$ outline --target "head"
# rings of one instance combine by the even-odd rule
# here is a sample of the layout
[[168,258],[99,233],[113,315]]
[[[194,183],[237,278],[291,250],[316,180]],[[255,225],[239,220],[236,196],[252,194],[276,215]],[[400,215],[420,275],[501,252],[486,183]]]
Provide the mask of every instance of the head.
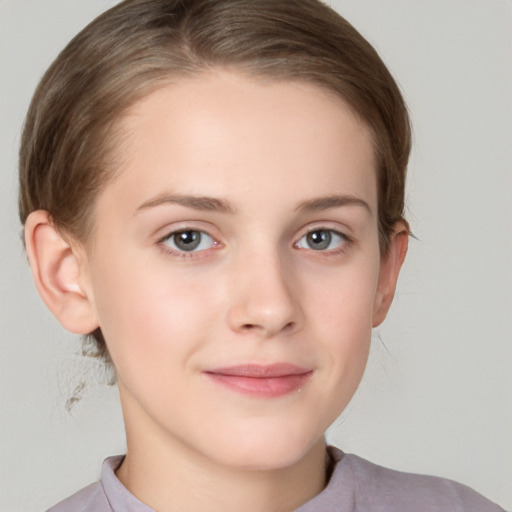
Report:
[[[345,132],[333,124],[333,133],[346,134],[360,150],[361,157],[372,169],[369,197],[375,211],[375,242],[382,261],[391,260],[390,283],[382,307],[373,318],[373,326],[381,322],[388,308],[406,243],[392,249],[398,237],[407,236],[407,225],[403,217],[405,174],[410,146],[410,130],[406,108],[394,80],[371,45],[344,19],[317,0],[126,0],[102,15],[75,37],[46,72],[34,96],[25,125],[20,153],[20,218],[25,225],[33,212],[45,212],[48,222],[45,228],[66,249],[59,252],[62,283],[70,281],[87,266],[88,254],[98,263],[98,239],[107,251],[108,240],[99,227],[109,215],[108,204],[122,203],[121,188],[126,185],[128,194],[137,188],[125,181],[131,160],[138,161],[145,136],[137,122],[177,101],[196,113],[190,94],[207,98],[217,91],[229,113],[231,103],[224,96],[231,90],[233,102],[240,100],[241,109],[231,112],[233,118],[248,105],[247,114],[257,117],[258,107],[274,104],[275,110],[292,120],[295,109],[285,101],[289,96],[305,109],[311,127],[316,123],[312,108],[328,117],[331,104],[349,125]],[[54,311],[66,328],[83,334],[92,333],[103,356],[108,358],[104,336],[116,329],[84,313],[84,319],[64,322]],[[302,323],[298,319],[283,323],[282,333],[293,333]],[[224,176],[241,197],[245,191],[235,176]],[[166,128],[148,121],[148,133],[159,133]],[[203,210],[219,210],[219,205],[202,203]],[[348,390],[339,408],[345,405],[355,388]],[[171,117],[176,113],[175,106],[163,109]],[[325,208],[326,204],[309,205],[310,210]],[[349,193],[359,186],[346,181]],[[295,240],[295,248],[303,249],[304,241]],[[297,363],[317,364],[307,357]],[[141,173],[138,178],[143,189],[146,179]],[[71,263],[76,246],[79,261]],[[187,117],[176,116],[186,128]],[[208,111],[214,102],[209,101],[201,112]],[[114,362],[123,360],[122,354],[114,354]],[[315,176],[305,174],[303,178],[315,182]],[[281,313],[285,316],[294,309],[293,305]],[[326,136],[332,149],[337,144]],[[352,382],[357,383],[360,375],[353,375]],[[342,140],[339,147],[350,151]],[[117,193],[109,193],[118,182]],[[37,239],[34,229],[28,235]],[[85,281],[91,276],[84,269]]]
[[[94,206],[102,187],[115,176],[116,124],[129,107],[152,91],[185,76],[193,76],[215,68],[235,70],[251,76],[273,81],[290,80],[314,84],[342,98],[366,124],[371,131],[377,160],[379,234],[381,250],[385,253],[394,224],[403,219],[405,176],[410,147],[410,130],[407,111],[396,83],[373,48],[350,24],[331,9],[316,0],[288,1],[262,0],[210,1],[129,0],[119,4],[99,17],[74,38],[46,72],[34,96],[27,116],[20,152],[20,218],[23,225],[31,211],[41,209],[47,211],[60,231],[83,243],[89,240],[94,223]],[[103,356],[107,356],[101,330],[92,333]]]

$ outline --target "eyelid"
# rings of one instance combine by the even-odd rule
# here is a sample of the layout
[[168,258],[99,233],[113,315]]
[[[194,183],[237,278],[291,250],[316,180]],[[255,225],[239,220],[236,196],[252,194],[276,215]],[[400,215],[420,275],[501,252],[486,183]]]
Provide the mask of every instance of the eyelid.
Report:
[[300,236],[297,236],[297,240],[308,234],[312,232],[319,231],[323,230],[336,232],[348,240],[353,241],[352,231],[349,226],[342,225],[338,222],[328,221],[317,221],[310,223],[298,230]]
[[192,232],[198,233],[207,237],[212,240],[213,243],[216,243],[215,239],[210,234],[205,231],[197,229],[190,229],[186,228],[184,229],[180,229],[171,231],[166,235],[160,239],[159,243],[164,243],[168,240],[173,238],[175,236],[181,234]]
[[202,232],[210,236],[215,240],[218,241],[220,237],[218,231],[213,224],[200,220],[177,220],[177,221],[164,224],[162,223],[158,229],[154,230],[151,236],[154,242],[159,243],[173,233],[187,231],[195,231]]
[[[159,236],[156,240],[156,245],[166,254],[178,258],[195,258],[195,259],[207,256],[212,250],[217,250],[223,247],[223,243],[219,242],[218,237],[214,236],[211,231],[197,226],[196,222],[189,221],[189,222],[184,221],[175,224],[164,229],[158,230],[160,233],[164,232],[166,234]],[[203,249],[187,251],[174,248],[167,243],[167,241],[177,234],[181,233],[191,231],[200,233],[206,236],[212,240],[212,246]]]
[[[333,227],[331,223],[320,223],[313,226],[309,226],[301,231],[301,233],[293,244],[293,247],[299,250],[303,250],[313,252],[319,255],[333,255],[344,252],[348,246],[352,244],[354,241],[353,237],[347,234],[345,230],[339,228],[339,226]],[[333,233],[340,237],[342,239],[338,247],[328,249],[314,249],[311,247],[300,247],[299,244],[302,240],[310,234],[319,231],[325,231]]]
[[[226,246],[220,239],[220,235],[214,234],[217,230],[213,224],[199,220],[184,220],[175,222],[157,230],[155,236],[156,239],[154,243],[167,253],[183,257],[199,257],[204,256],[212,250],[217,250]],[[292,245],[295,249],[312,251],[319,254],[321,253],[333,255],[339,252],[343,252],[350,244],[354,243],[354,237],[346,233],[350,231],[350,227],[340,226],[339,222],[325,221],[315,221],[314,224],[309,224],[300,229],[300,235],[296,237]],[[186,251],[172,248],[164,242],[179,232],[194,231],[199,232],[211,238],[213,242],[211,247],[205,249]],[[336,234],[343,239],[339,246],[332,249],[316,249],[304,247],[298,247],[299,242],[306,236],[314,231],[328,231]]]

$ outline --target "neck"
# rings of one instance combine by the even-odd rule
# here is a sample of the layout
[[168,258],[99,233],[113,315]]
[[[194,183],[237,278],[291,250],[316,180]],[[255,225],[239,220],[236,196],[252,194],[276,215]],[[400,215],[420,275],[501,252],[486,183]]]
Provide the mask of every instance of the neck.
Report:
[[326,453],[323,439],[319,440],[301,459],[288,467],[268,470],[227,467],[212,461],[184,446],[175,446],[165,449],[153,443],[142,443],[132,444],[128,434],[128,449],[126,458],[117,473],[118,478],[133,494],[150,507],[161,512],[174,512],[186,510],[190,512],[233,512],[243,510],[247,512],[288,512],[294,510],[315,496],[324,488],[326,479]]

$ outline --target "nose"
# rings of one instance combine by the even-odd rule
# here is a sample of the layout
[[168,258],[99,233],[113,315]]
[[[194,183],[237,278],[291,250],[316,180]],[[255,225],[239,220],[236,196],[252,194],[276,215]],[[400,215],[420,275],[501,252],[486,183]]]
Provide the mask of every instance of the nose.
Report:
[[299,291],[291,268],[277,256],[271,257],[259,257],[245,258],[243,264],[237,266],[232,275],[230,291],[230,307],[228,313],[228,321],[231,329],[239,333],[247,333],[251,332],[267,338],[282,333],[291,333],[299,330],[302,326],[304,318],[300,303]]

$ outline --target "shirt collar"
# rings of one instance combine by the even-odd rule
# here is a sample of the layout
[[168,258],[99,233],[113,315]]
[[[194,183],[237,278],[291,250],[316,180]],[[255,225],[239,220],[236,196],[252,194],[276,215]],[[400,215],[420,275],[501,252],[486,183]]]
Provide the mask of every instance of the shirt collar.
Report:
[[[296,512],[319,512],[332,510],[349,511],[353,510],[355,501],[353,485],[346,485],[354,479],[346,472],[350,470],[347,464],[339,464],[345,455],[342,451],[333,447],[327,447],[327,453],[331,460],[334,469],[326,486],[322,492],[297,509]],[[124,459],[124,456],[114,456],[106,459],[103,464],[101,478],[102,487],[113,512],[157,512],[139,500],[118,480],[115,472]]]

